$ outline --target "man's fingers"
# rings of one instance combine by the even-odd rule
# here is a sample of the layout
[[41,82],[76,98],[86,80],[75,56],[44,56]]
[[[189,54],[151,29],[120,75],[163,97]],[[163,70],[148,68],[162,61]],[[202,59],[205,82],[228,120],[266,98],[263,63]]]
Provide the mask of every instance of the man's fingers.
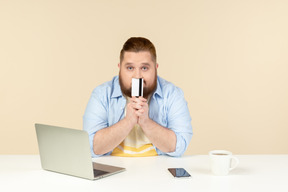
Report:
[[137,110],[135,113],[138,117],[143,115],[144,113],[144,109],[139,109],[141,110]]
[[148,100],[142,97],[140,97],[136,98],[135,96],[133,96],[130,101],[134,103],[143,103],[141,102],[146,103],[147,101]]
[[137,104],[139,103],[135,104],[137,103],[133,103],[132,106],[134,109],[138,110],[143,108],[143,105],[141,104]]

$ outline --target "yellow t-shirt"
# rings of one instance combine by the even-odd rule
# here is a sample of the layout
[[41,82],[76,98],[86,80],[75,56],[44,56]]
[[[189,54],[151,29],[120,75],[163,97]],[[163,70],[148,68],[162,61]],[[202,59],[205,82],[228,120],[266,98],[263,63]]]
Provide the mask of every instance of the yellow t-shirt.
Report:
[[[134,128],[133,128],[129,134],[124,140],[124,141],[117,146],[112,152],[111,155],[116,156],[135,157],[151,156],[155,156],[158,155],[153,145],[148,138],[147,138],[139,124],[135,124]],[[131,101],[128,97],[127,102]],[[125,112],[126,114],[126,109]]]

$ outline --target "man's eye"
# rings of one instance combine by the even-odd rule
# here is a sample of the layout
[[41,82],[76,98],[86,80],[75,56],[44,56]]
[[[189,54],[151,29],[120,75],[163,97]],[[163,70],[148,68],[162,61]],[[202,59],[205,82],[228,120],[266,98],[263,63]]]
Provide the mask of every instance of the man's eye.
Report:
[[142,70],[146,71],[147,69],[148,71],[148,67],[142,67]]
[[133,67],[127,67],[128,70],[133,70]]

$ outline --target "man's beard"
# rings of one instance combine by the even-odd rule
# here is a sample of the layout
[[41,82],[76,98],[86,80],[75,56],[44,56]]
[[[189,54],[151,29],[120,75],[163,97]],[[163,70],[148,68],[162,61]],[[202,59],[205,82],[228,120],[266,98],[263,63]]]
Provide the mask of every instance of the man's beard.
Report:
[[[148,96],[152,94],[156,90],[157,86],[157,71],[155,74],[154,81],[152,85],[153,86],[147,87],[145,85],[145,81],[143,78],[144,83],[143,92],[143,97],[147,99],[148,99]],[[119,72],[119,81],[122,93],[124,95],[128,97],[131,97],[131,83],[130,86],[128,88],[124,86],[123,81],[121,76],[121,72]]]

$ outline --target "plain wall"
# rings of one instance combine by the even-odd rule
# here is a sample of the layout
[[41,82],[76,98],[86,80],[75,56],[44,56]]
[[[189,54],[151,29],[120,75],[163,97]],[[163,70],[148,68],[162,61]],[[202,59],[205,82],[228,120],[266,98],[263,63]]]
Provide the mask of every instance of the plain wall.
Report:
[[178,86],[183,90],[190,109],[194,134],[186,154],[206,154],[213,149],[227,149],[236,154],[275,154],[288,153],[288,0],[174,0],[148,0],[144,1],[136,0],[97,0],[8,0],[0,0],[0,154],[38,154],[38,149],[34,123],[42,123],[78,129],[82,129],[82,117],[92,90],[97,86],[118,74],[119,53],[124,42],[131,36],[141,36],[149,38],[156,45],[159,66],[157,74]]

